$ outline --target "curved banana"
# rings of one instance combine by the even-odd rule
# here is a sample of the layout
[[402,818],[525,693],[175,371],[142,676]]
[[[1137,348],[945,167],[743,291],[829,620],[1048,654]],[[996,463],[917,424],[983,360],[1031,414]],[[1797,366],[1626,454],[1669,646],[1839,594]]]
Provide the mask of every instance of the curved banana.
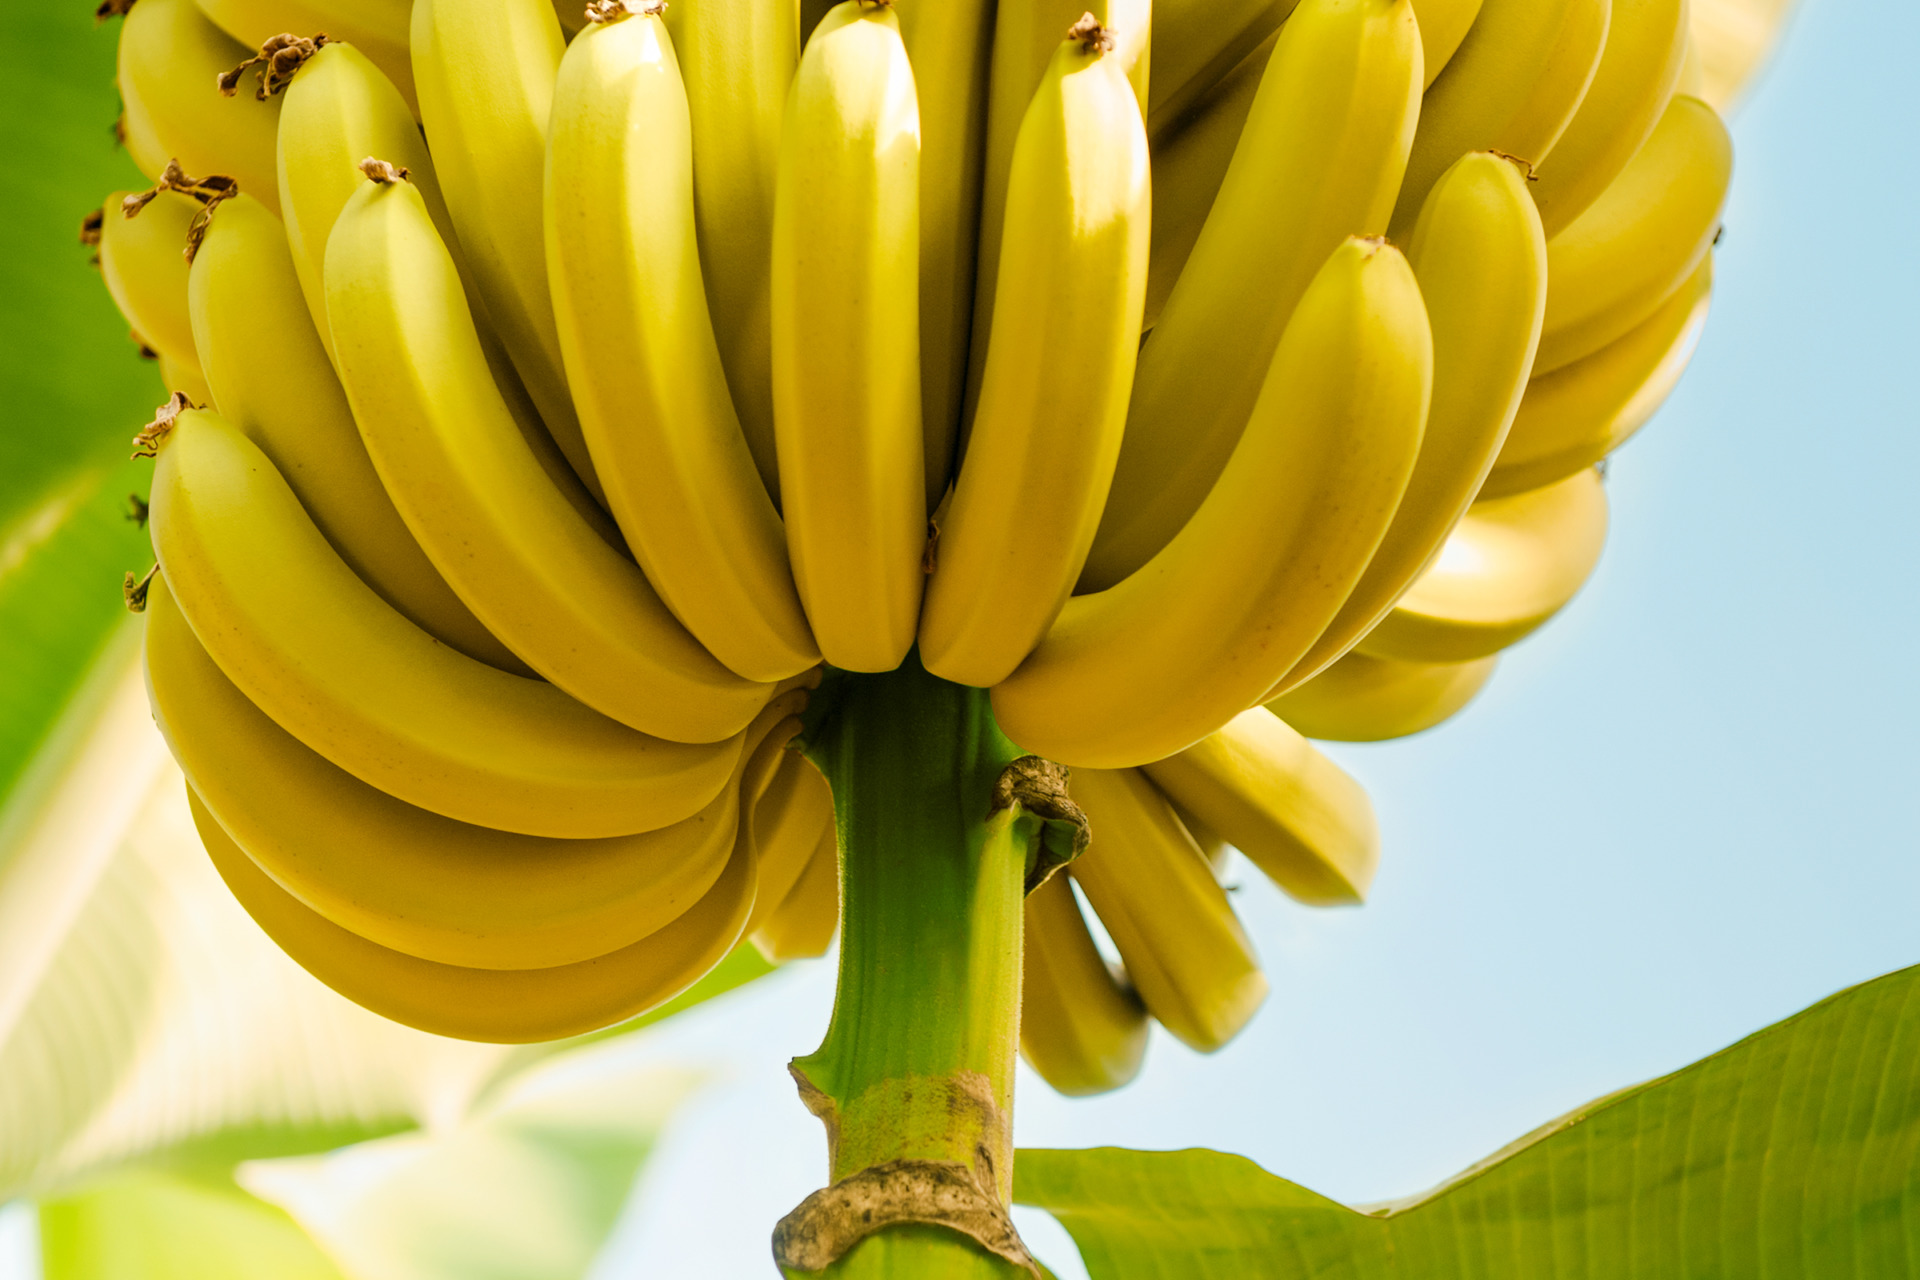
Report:
[[171,157],[164,142],[160,139],[149,114],[128,81],[123,79],[118,82],[123,109],[117,125],[117,137],[141,174],[159,176]]
[[1514,163],[1490,153],[1476,153],[1457,162],[1433,189],[1407,251],[1431,320],[1434,344],[1434,390],[1419,456],[1398,510],[1366,570],[1332,622],[1291,672],[1262,702],[1310,678],[1344,654],[1384,616],[1438,552],[1475,497],[1507,435],[1527,385],[1544,314],[1548,285],[1546,242],[1524,180]]
[[1611,185],[1651,135],[1676,90],[1688,41],[1689,0],[1613,0],[1605,50],[1592,82],[1573,119],[1547,159],[1538,166],[1532,190],[1546,233],[1550,238],[1570,224]]
[[751,937],[755,946],[770,963],[823,956],[831,945],[839,924],[839,869],[836,843],[831,833],[824,834],[792,891],[770,912]]
[[548,0],[416,0],[411,15],[411,54],[424,126],[465,261],[476,283],[481,311],[502,342],[554,442],[597,501],[605,504],[567,388],[549,291],[543,227],[543,178],[551,100],[565,41]]
[[1184,809],[1169,799],[1176,815],[1212,867],[1217,879],[1224,876],[1229,865],[1231,848],[1222,836],[1210,828],[1190,811]]
[[279,887],[246,856],[190,790],[196,826],[218,872],[240,904],[278,946],[316,978],[355,1003],[392,1020],[436,1035],[498,1043],[529,1043],[555,1040],[600,1029],[660,1006],[704,976],[731,951],[754,897],[751,851],[737,848],[721,878],[703,898],[669,925],[625,949],[575,964],[544,969],[492,970],[439,964],[379,946],[330,922]]
[[1708,316],[1712,287],[1712,255],[1707,256],[1684,287],[1632,332],[1591,356],[1531,381],[1510,433],[1479,495],[1482,499],[1508,496],[1553,484],[1596,464],[1633,436],[1666,401],[1691,359]]
[[245,46],[257,48],[276,35],[287,33],[325,33],[333,40],[353,45],[372,61],[401,94],[410,114],[417,117],[418,109],[409,49],[410,0],[197,0],[201,8],[212,21]]
[[1599,65],[1607,38],[1612,0],[1486,0],[1452,60],[1427,93],[1389,233],[1398,240],[1410,232],[1432,186],[1459,157],[1476,151],[1499,150],[1537,167],[1545,162],[1574,116]]
[[1149,1013],[1182,1042],[1204,1054],[1221,1048],[1242,1029],[1266,997],[1269,986],[1228,898],[1208,862],[1159,792],[1137,771],[1074,770],[1070,785],[1074,799],[1085,811],[1094,831],[1092,843],[1068,868],[1119,951],[1127,973]]
[[186,396],[189,403],[203,405],[212,404],[212,394],[203,374],[197,366],[178,364],[162,354],[157,361],[164,388],[170,393],[178,393]]
[[1716,235],[1731,178],[1732,142],[1719,116],[1703,101],[1682,95],[1674,97],[1645,147],[1591,207],[1549,243],[1550,284],[1546,316],[1535,373],[1549,373],[1598,352],[1642,323],[1685,283],[1706,256]]
[[639,569],[605,542],[544,474],[492,380],[452,259],[438,238],[419,193],[405,180],[370,181],[347,203],[330,239],[326,268],[328,308],[341,378],[372,459],[403,518],[435,565],[482,622],[535,670],[588,705],[645,733],[681,742],[716,742],[739,732],[771,695],[771,686],[737,677],[700,646],[664,605]]
[[1414,663],[1350,653],[1309,681],[1266,704],[1266,709],[1307,738],[1351,742],[1373,742],[1401,738],[1422,732],[1451,718],[1470,703],[1490,679],[1498,662],[1497,655],[1455,664]]
[[1356,647],[1369,656],[1419,662],[1460,663],[1497,653],[1531,634],[1573,599],[1596,565],[1605,540],[1608,514],[1603,482],[1591,468],[1545,489],[1475,503],[1436,559],[1383,622]]
[[1364,789],[1292,728],[1261,707],[1241,713],[1225,727],[1185,751],[1142,767],[1142,772],[1173,801],[1242,852],[1291,897],[1315,906],[1350,905],[1363,901],[1379,862],[1379,835],[1370,800]]
[[167,190],[130,214],[123,212],[129,192],[117,191],[108,196],[101,210],[98,255],[103,280],[119,311],[142,341],[164,358],[184,368],[198,368],[199,359],[188,310],[188,263],[186,255],[188,227],[202,212],[201,204],[188,196]]
[[593,23],[570,44],[556,83],[546,178],[548,265],[561,346],[580,422],[614,515],[649,580],[676,617],[721,663],[748,680],[777,681],[815,666],[820,659],[795,587],[780,518],[761,481],[733,405],[707,305],[695,232],[694,156],[687,102],[674,52],[659,15],[637,14]]
[[435,570],[399,517],[368,459],[350,409],[308,314],[282,223],[245,193],[221,205],[209,225],[190,272],[191,320],[217,410],[265,452],[317,526],[352,571],[411,622],[470,657],[522,675],[531,672],[477,620]]
[[1400,179],[1420,102],[1421,60],[1419,33],[1409,0],[1305,0],[1279,35],[1229,170],[1192,252],[1141,352],[1121,452],[1107,506],[1079,590],[1106,589],[1141,567],[1174,537],[1206,500],[1248,422],[1282,334],[1314,275],[1346,237],[1381,232]]
[[118,48],[118,80],[128,101],[138,103],[138,111],[160,149],[190,173],[231,175],[248,192],[278,212],[275,171],[278,100],[258,101],[248,92],[225,98],[217,87],[220,76],[248,58],[254,50],[238,43],[207,19],[194,0],[141,0],[126,13]]
[[[780,497],[772,409],[770,306],[771,242],[781,125],[799,53],[798,6],[791,0],[739,3],[734,0],[683,0],[668,6],[664,15],[684,79],[692,130],[694,203],[703,280],[731,396],[761,480],[776,504]],[[568,6],[577,29],[582,5],[571,0],[555,0]]]
[[501,672],[449,649],[407,621],[354,576],[313,524],[264,454],[234,427],[213,413],[189,411],[150,432],[159,454],[152,488],[150,530],[173,597],[221,669],[254,703],[304,743],[362,780],[421,808],[480,825],[558,838],[621,835],[667,826],[696,812],[723,788],[742,746],[737,737],[713,746],[690,747],[640,735],[574,701],[552,685]]
[[1152,81],[1147,113],[1149,127],[1156,140],[1179,124],[1283,24],[1300,0],[1155,0],[1152,13]]
[[1139,997],[1098,951],[1065,875],[1054,875],[1025,897],[1020,1020],[1020,1052],[1030,1066],[1058,1092],[1073,1097],[1090,1096],[1115,1090],[1134,1079],[1142,1068],[1149,1035],[1148,1015]]
[[[155,717],[195,791],[252,860],[290,894],[332,922],[384,947],[440,963],[487,969],[534,969],[574,963],[622,949],[668,925],[709,891],[731,857],[737,822],[741,755],[731,782],[691,818],[646,834],[598,839],[547,839],[458,823],[406,804],[354,778],[299,743],[243,697],[207,655],[163,589],[151,593],[145,657]],[[797,691],[769,705],[748,735],[748,742],[789,717],[806,699]]]
[[832,849],[837,838],[832,793],[823,775],[801,752],[783,749],[776,768],[754,806],[747,826],[756,847],[756,860],[759,871],[759,891],[746,934],[752,936],[793,891],[823,842]]
[[919,129],[913,77],[893,12],[845,0],[816,27],[801,60],[783,130],[773,239],[772,316],[775,423],[788,550],[799,592],[821,653],[830,664],[852,671],[889,671],[898,666],[913,643],[922,592],[926,516],[919,366]]
[[1118,454],[1139,339],[1150,225],[1150,188],[1147,140],[1131,85],[1095,44],[1072,38],[1062,45],[1034,99],[1014,155],[1005,222],[995,324],[967,452],[937,544],[919,629],[920,655],[929,672],[957,683],[988,687],[1007,677],[1043,637],[1073,588],[1091,543]]
[[1332,619],[1378,545],[1406,486],[1420,443],[1432,382],[1432,339],[1414,275],[1398,251],[1377,241],[1351,240],[1334,252],[1295,312],[1242,441],[1200,511],[1144,569],[1107,591],[1071,599],[1041,645],[991,697],[1000,726],[1023,749],[1072,765],[1123,767],[1158,759],[1191,745],[1251,705],[1297,662]]
[[1453,59],[1477,20],[1485,0],[1412,0],[1420,26],[1424,58],[1424,89],[1430,88]]

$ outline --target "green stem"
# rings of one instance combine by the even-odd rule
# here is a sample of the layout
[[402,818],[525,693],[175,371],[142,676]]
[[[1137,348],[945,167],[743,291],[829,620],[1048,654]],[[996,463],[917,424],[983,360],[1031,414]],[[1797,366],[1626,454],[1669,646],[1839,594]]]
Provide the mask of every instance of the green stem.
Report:
[[[949,1162],[967,1167],[1000,1206],[1010,1197],[1012,1084],[1018,1042],[1022,885],[1036,822],[1016,808],[990,817],[995,780],[1020,753],[994,725],[985,692],[945,682],[926,673],[915,656],[892,674],[838,677],[822,694],[826,709],[809,731],[808,751],[832,783],[840,835],[843,915],[838,989],[832,1021],[820,1049],[792,1065],[804,1097],[828,1128],[832,1182],[899,1161]],[[835,1277],[999,1277],[1031,1274],[945,1227],[905,1223],[866,1237],[828,1271]]]

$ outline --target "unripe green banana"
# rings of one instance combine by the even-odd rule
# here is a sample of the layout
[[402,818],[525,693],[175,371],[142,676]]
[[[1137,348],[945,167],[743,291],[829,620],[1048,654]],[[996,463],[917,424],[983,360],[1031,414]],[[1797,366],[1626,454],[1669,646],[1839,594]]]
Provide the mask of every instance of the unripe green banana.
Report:
[[1305,683],[1266,704],[1269,711],[1308,738],[1352,742],[1373,742],[1401,738],[1422,732],[1451,718],[1467,706],[1489,681],[1499,660],[1496,655],[1458,664],[1415,663],[1350,653]]
[[1099,952],[1081,914],[1067,875],[1056,874],[1026,896],[1024,907],[1020,1033],[1022,1057],[1058,1092],[1076,1098],[1115,1090],[1136,1078],[1143,1063],[1150,1029],[1146,1009],[1124,978]]

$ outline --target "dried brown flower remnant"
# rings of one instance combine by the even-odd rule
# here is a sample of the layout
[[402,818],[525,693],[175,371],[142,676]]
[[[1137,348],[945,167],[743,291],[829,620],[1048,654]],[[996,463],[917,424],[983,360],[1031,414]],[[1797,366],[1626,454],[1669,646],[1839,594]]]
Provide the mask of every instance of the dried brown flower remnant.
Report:
[[331,41],[325,33],[319,33],[311,37],[300,37],[287,32],[268,38],[254,56],[218,77],[218,89],[223,96],[234,97],[248,70],[255,70],[258,82],[255,98],[262,102],[285,89],[303,65]]
[[95,11],[96,22],[103,22],[110,18],[118,16],[125,16],[137,0],[101,0]]
[[123,598],[129,612],[142,613],[146,611],[151,583],[158,572],[159,567],[156,563],[144,575],[137,577],[131,570],[126,573],[123,582]]
[[585,12],[586,21],[595,24],[612,23],[636,16],[654,16],[664,13],[667,7],[667,0],[589,0]]
[[148,522],[150,511],[150,504],[136,493],[129,493],[127,496],[128,508],[126,519],[140,528],[145,528]]
[[1079,41],[1089,52],[1102,53],[1111,52],[1116,46],[1116,36],[1113,29],[1103,26],[1091,11],[1084,13],[1067,31],[1067,38]]
[[406,167],[394,165],[388,162],[370,156],[362,160],[358,166],[361,172],[370,180],[379,185],[390,185],[410,180],[410,172]]
[[105,212],[103,207],[88,213],[83,220],[79,238],[82,245],[91,248],[97,248],[101,242],[105,220]]
[[155,458],[174,427],[180,413],[196,407],[184,392],[174,391],[168,401],[157,410],[154,420],[141,430],[133,440],[133,458]]
[[154,187],[126,197],[122,204],[123,217],[133,218],[162,193],[169,191],[184,195],[199,202],[203,206],[189,225],[184,253],[188,263],[193,262],[217,206],[240,193],[238,181],[227,175],[211,175],[205,178],[195,178],[187,175],[176,159],[170,159]]

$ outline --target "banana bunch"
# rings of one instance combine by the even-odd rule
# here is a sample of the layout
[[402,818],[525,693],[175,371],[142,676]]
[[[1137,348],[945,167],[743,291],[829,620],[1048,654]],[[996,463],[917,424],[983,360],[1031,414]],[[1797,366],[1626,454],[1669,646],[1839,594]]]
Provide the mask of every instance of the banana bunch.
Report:
[[1599,464],[1648,420],[1683,372],[1703,324],[1731,150],[1690,55],[1687,0],[986,0],[176,0],[119,0],[122,137],[155,187],[113,196],[87,226],[110,292],[176,393],[138,442],[155,463],[147,660],[155,713],[185,770],[208,849],[237,896],[289,953],[348,996],[414,1026],[487,1040],[539,1039],[599,1027],[670,999],[746,938],[773,960],[823,953],[838,927],[839,869],[833,795],[793,743],[822,671],[889,672],[915,651],[933,675],[990,691],[996,718],[1022,749],[1070,766],[1092,846],[1028,899],[1023,1050],[1066,1093],[1114,1088],[1140,1069],[1149,1019],[1201,1052],[1230,1040],[1268,989],[1218,870],[1228,844],[1303,903],[1360,902],[1379,856],[1367,795],[1301,736],[1370,740],[1419,731],[1458,711],[1489,678],[1497,655],[1564,608],[1598,562],[1608,515]]

